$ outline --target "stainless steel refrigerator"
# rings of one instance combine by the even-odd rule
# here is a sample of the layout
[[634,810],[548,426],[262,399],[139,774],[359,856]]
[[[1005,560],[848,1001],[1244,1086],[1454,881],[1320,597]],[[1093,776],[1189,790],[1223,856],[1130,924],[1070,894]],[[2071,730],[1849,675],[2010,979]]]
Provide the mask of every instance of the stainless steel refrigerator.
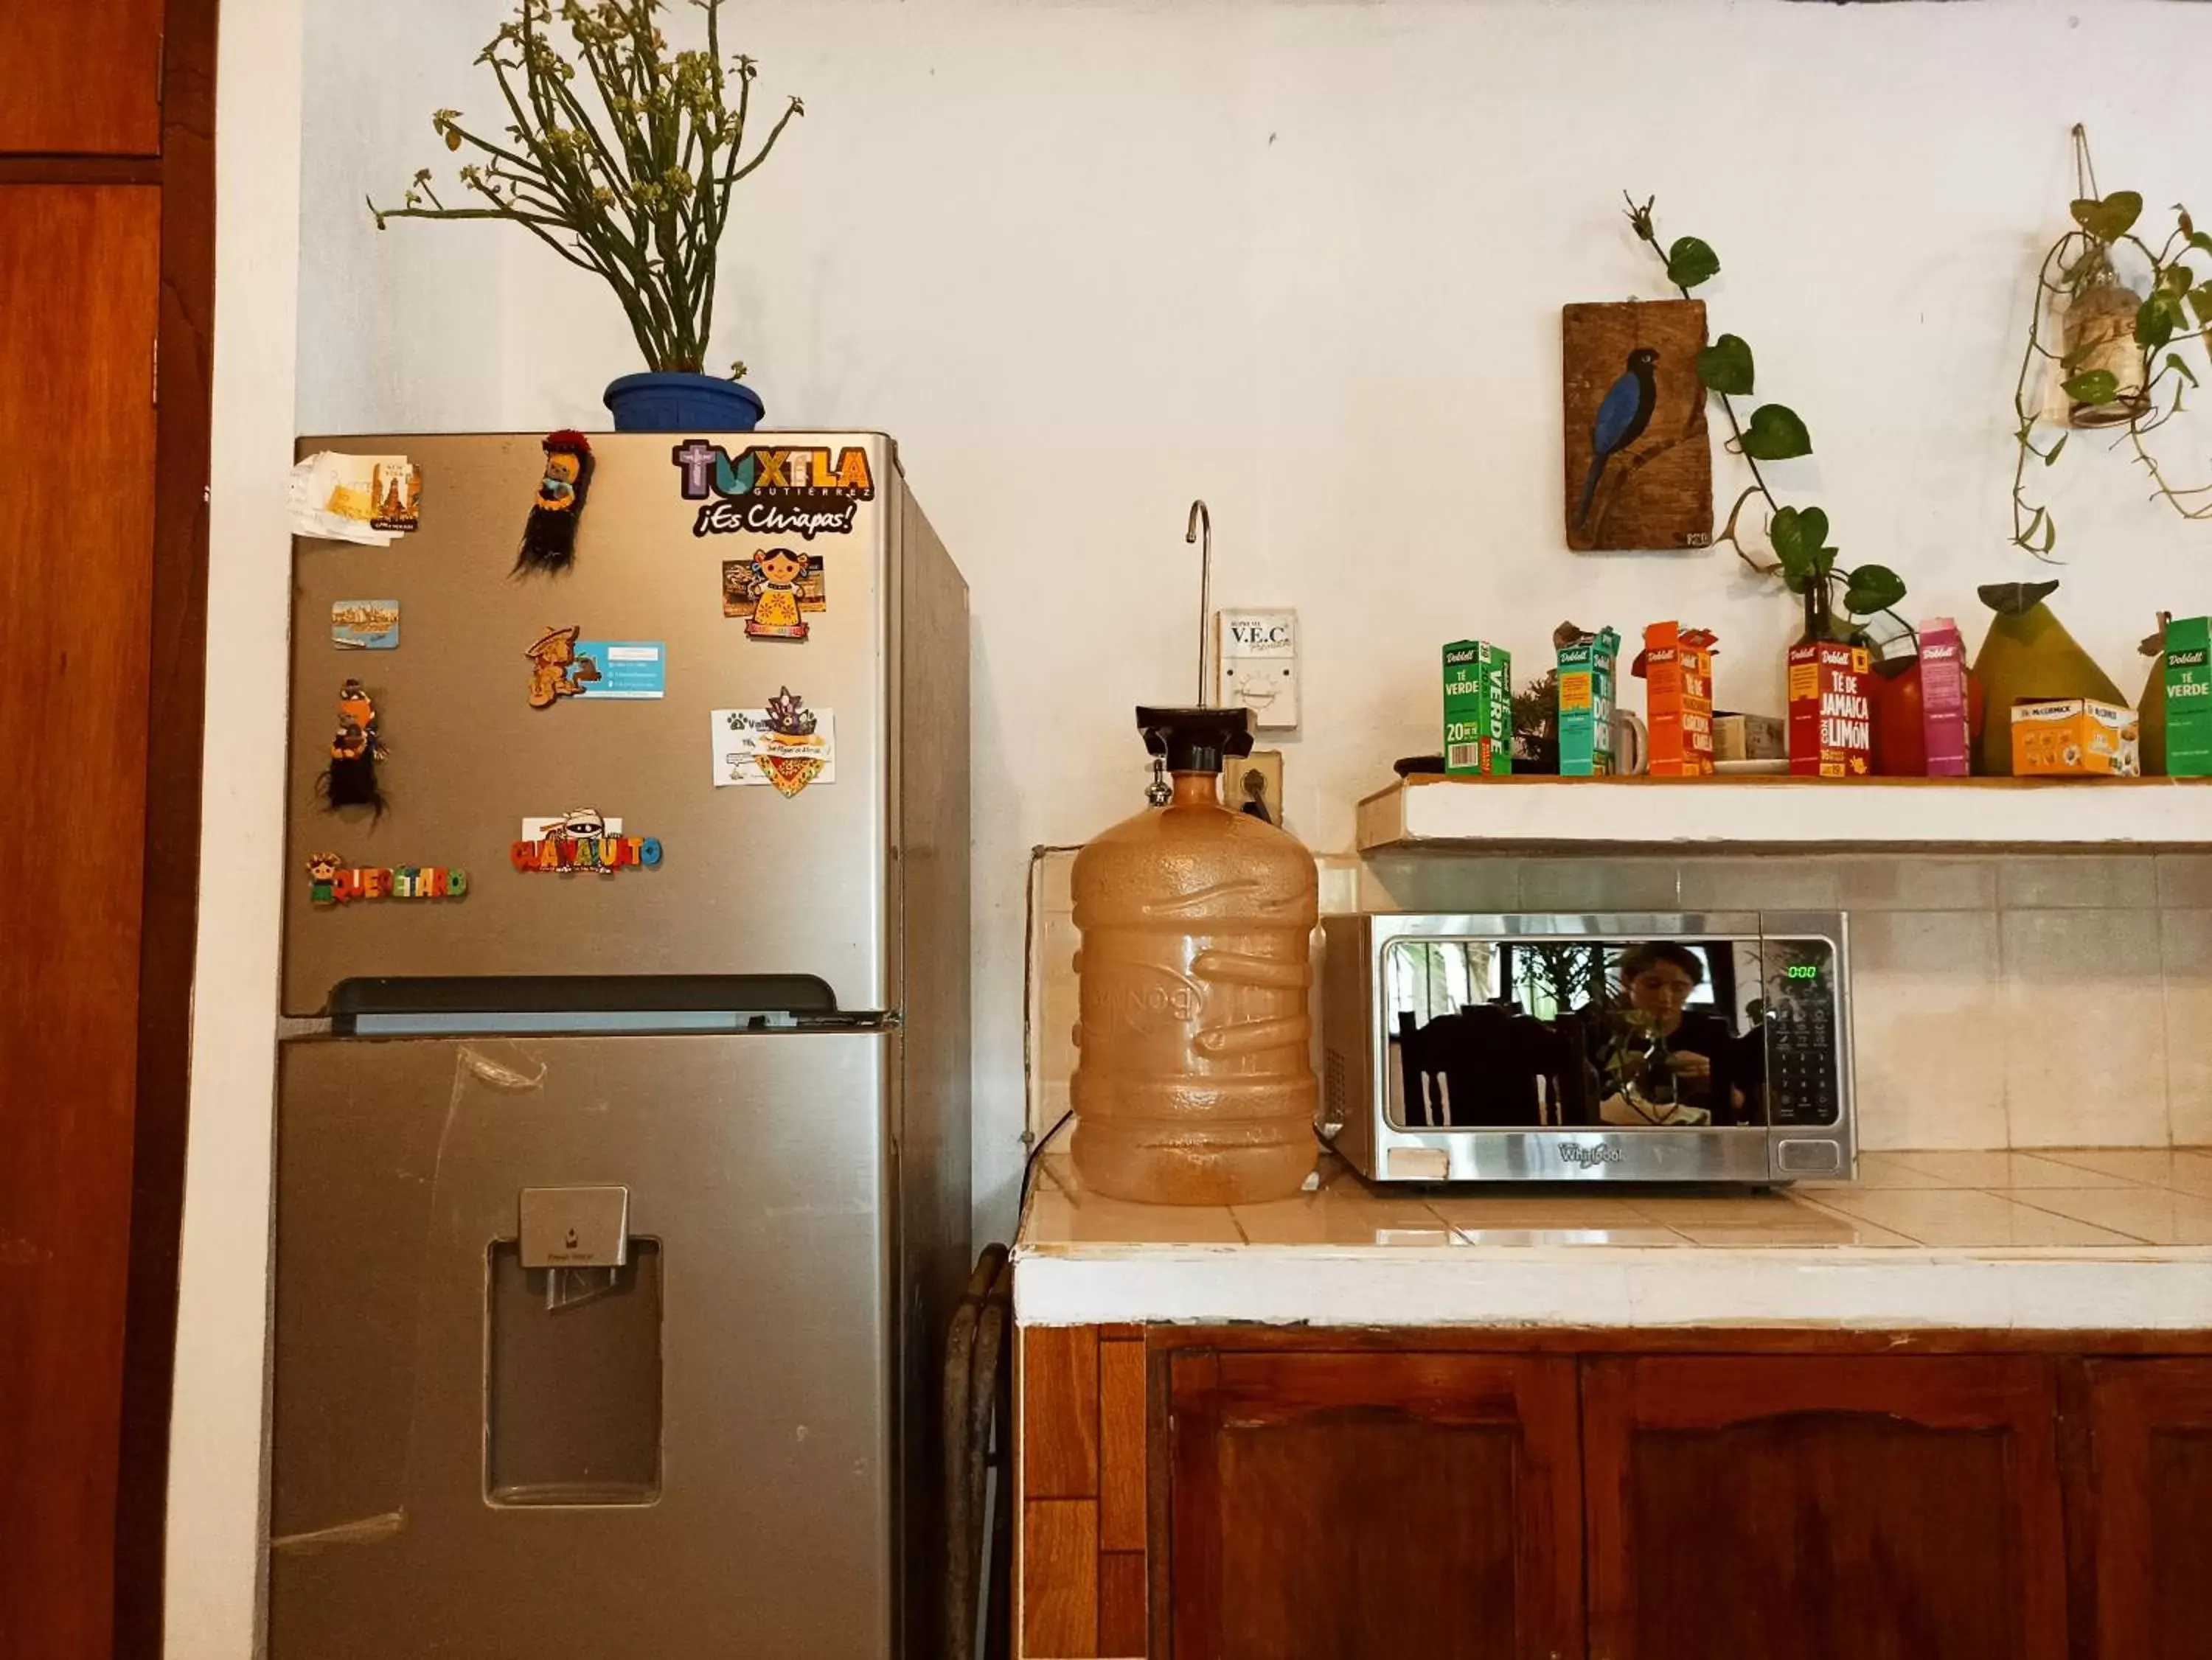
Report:
[[[937,1348],[969,1262],[968,633],[966,589],[878,433],[597,435],[567,572],[514,572],[517,549],[548,467],[540,434],[313,437],[299,453],[404,457],[420,473],[416,524],[384,548],[306,537],[295,543],[289,800],[277,1172],[269,1644],[273,1660],[601,1660],[611,1654],[852,1660],[925,1652],[932,1630]],[[326,773],[368,737],[382,806],[331,806]]]

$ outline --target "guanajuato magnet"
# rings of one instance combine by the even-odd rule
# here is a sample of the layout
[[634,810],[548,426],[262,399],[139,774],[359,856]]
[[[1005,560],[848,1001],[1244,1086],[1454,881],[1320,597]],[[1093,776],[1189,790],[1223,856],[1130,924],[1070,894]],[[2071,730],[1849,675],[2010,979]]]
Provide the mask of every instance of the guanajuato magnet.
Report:
[[312,903],[320,907],[371,900],[433,899],[459,899],[467,893],[468,874],[460,868],[401,866],[392,867],[349,867],[340,854],[325,852],[309,855],[306,867],[310,878]]
[[594,808],[578,808],[557,816],[524,818],[521,838],[511,844],[510,860],[516,870],[562,873],[589,872],[610,875],[619,870],[656,868],[661,862],[663,847],[657,838],[623,835],[621,818],[601,815]]

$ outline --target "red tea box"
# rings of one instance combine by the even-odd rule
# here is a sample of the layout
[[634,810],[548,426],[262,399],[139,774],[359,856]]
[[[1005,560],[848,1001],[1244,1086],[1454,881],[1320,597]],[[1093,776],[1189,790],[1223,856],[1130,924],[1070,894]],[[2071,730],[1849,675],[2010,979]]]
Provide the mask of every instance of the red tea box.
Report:
[[1713,773],[1712,661],[1717,637],[1712,632],[1668,621],[1646,626],[1641,669],[1647,681],[1647,724],[1649,730],[1649,772],[1655,776],[1700,776]]
[[1789,746],[1791,775],[1825,778],[1858,778],[1869,774],[1872,744],[1871,694],[1866,681],[1870,670],[1869,655],[1865,647],[1825,640],[1793,645],[1788,653]]

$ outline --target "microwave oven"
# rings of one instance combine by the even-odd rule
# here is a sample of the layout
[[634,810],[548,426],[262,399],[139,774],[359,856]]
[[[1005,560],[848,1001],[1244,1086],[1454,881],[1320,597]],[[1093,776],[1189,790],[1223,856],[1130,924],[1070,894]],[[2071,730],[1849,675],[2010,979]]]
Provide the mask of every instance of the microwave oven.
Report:
[[1358,914],[1324,918],[1322,1136],[1354,1167],[1376,1182],[1603,1181],[1784,1184],[1801,1178],[1848,1179],[1856,1166],[1846,918],[1832,912],[1584,915]]

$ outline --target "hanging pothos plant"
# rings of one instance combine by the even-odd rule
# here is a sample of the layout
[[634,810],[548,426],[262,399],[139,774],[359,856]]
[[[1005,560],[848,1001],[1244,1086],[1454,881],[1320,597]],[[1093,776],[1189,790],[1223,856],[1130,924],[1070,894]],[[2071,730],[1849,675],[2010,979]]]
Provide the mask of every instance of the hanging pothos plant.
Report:
[[[2012,489],[2013,542],[2039,559],[2051,556],[2057,530],[2048,506],[2028,500],[2029,460],[2055,464],[2071,435],[2063,433],[2046,447],[2038,442],[2044,381],[2051,361],[2057,363],[2072,427],[2119,427],[2114,447],[2125,443],[2152,482],[2152,500],[2164,500],[2185,519],[2212,518],[2212,484],[2176,487],[2144,439],[2182,413],[2186,391],[2198,385],[2198,375],[2179,348],[2190,337],[2212,356],[2212,283],[2188,264],[2191,253],[2212,254],[2212,236],[2196,229],[2186,208],[2176,203],[2174,227],[2156,250],[2137,233],[2144,203],[2136,191],[2098,195],[2084,127],[2073,128],[2079,196],[2069,206],[2074,227],[2052,244],[2041,262],[2014,397],[2016,461]],[[2048,313],[2063,306],[2062,349],[2054,352],[2042,338]]]
[[[1872,619],[1886,615],[1908,637],[1915,631],[1894,609],[1906,597],[1906,585],[1893,570],[1877,563],[1839,569],[1838,549],[1828,544],[1829,521],[1824,509],[1783,504],[1768,484],[1760,463],[1797,458],[1814,451],[1808,426],[1794,409],[1778,403],[1754,403],[1747,421],[1740,418],[1735,400],[1755,397],[1756,376],[1753,349],[1742,337],[1725,332],[1699,352],[1696,365],[1700,381],[1720,405],[1730,433],[1724,448],[1744,460],[1752,479],[1733,505],[1716,542],[1728,543],[1753,571],[1779,579],[1790,592],[1804,598],[1808,631],[1817,638],[1867,643]],[[1662,244],[1654,220],[1655,197],[1639,204],[1628,197],[1627,217],[1636,235],[1662,260],[1668,279],[1686,299],[1721,270],[1720,258],[1708,243],[1692,236]],[[1744,509],[1756,500],[1764,503],[1772,562],[1765,562],[1742,541]]]

